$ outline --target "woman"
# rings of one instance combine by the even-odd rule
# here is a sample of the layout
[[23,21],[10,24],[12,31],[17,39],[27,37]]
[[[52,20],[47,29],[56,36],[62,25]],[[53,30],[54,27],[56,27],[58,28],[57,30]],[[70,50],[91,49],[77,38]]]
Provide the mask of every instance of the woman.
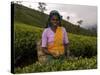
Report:
[[53,10],[52,12],[51,10],[48,20],[47,28],[45,28],[42,34],[42,48],[45,54],[47,54],[48,61],[50,59],[56,59],[54,58],[60,59],[63,55],[64,57],[65,51],[65,47],[67,47],[69,42],[68,40],[67,33],[64,27],[61,27],[61,19],[62,21],[61,17],[62,18],[58,12],[59,11]]

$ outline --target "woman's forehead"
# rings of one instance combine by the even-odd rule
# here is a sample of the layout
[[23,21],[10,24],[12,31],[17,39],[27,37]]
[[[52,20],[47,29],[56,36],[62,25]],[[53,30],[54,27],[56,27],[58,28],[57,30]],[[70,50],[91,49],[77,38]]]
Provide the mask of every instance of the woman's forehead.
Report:
[[56,15],[54,15],[50,18],[58,18],[58,16]]

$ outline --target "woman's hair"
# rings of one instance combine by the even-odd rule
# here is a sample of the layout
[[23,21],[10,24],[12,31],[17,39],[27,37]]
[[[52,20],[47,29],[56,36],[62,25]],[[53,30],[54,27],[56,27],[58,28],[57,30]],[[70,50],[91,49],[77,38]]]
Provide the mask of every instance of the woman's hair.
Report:
[[46,28],[50,27],[52,24],[50,20],[51,20],[52,16],[54,16],[54,15],[58,17],[59,25],[60,27],[61,25],[62,16],[60,16],[59,12],[55,10],[54,10],[52,11],[51,11],[49,16],[48,19],[46,26]]

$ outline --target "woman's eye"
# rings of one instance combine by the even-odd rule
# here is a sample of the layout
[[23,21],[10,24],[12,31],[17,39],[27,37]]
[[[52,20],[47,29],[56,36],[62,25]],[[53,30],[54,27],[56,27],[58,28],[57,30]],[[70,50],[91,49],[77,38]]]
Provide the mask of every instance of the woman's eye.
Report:
[[58,19],[52,19],[50,20],[57,21],[58,21]]

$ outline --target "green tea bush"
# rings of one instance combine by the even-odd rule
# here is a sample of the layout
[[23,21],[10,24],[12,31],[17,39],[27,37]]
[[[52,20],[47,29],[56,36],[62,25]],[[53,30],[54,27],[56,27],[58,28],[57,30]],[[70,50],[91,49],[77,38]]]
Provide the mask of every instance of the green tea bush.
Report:
[[93,58],[77,58],[79,59],[75,58],[65,59],[62,64],[61,62],[60,64],[59,60],[52,60],[51,63],[43,64],[38,63],[38,62],[28,66],[24,67],[23,68],[19,67],[15,69],[15,73],[27,73],[42,72],[46,72],[57,71],[61,71],[76,70],[91,69],[96,69],[97,67],[97,61],[96,57],[91,57]]
[[[15,32],[14,39],[15,37],[14,41],[14,45],[15,57],[15,64],[16,64],[18,60],[18,65],[23,62],[25,63],[24,60],[25,58],[26,62],[27,64],[27,60],[31,61],[30,60],[36,61],[37,59],[37,54],[36,43],[39,42],[37,41],[41,39],[41,34],[42,36],[43,29],[38,27],[33,26],[20,23],[15,23],[14,28]],[[78,57],[82,56],[83,57],[89,57],[96,56],[97,54],[97,39],[96,37],[92,37],[80,35],[76,35],[74,34],[68,33],[68,36],[70,44],[69,43],[70,56]],[[21,62],[19,60],[20,58]]]
[[80,35],[71,34],[71,33],[67,36],[69,36],[69,42],[70,40],[69,48],[71,55],[78,57],[80,56],[85,57],[90,57],[98,55],[97,54],[97,38],[96,37],[92,37]]
[[15,24],[15,30],[14,28],[15,32],[14,35],[15,33],[14,37],[15,35],[14,40],[14,45],[15,59],[15,64],[16,66],[22,64],[20,63],[25,62],[26,59],[26,63],[28,59],[29,61],[29,59],[34,61],[34,63],[37,59],[37,55],[36,44],[37,42],[41,37],[42,30],[36,27],[30,26],[26,26],[28,25],[17,23],[19,24]]

